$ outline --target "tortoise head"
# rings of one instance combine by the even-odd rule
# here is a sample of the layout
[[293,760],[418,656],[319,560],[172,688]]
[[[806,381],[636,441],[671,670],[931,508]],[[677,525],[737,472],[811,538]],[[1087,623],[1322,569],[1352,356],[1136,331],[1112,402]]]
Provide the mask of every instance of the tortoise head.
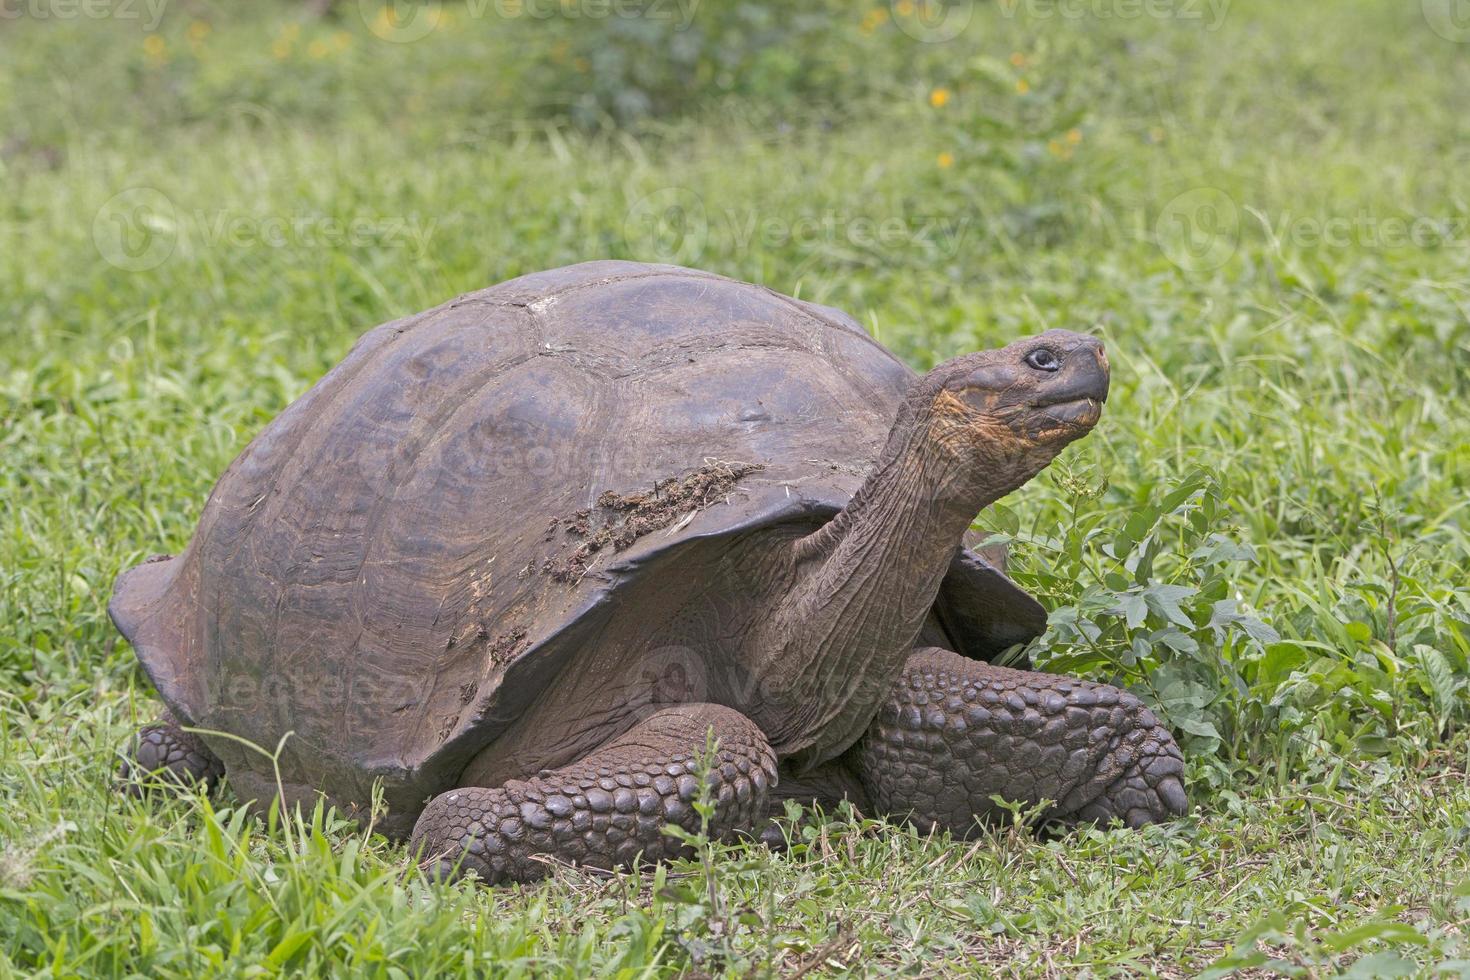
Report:
[[967,354],[939,365],[920,381],[921,397],[928,403],[931,439],[947,458],[986,483],[1004,482],[1006,492],[1038,473],[1064,446],[1088,433],[1099,419],[1109,388],[1109,366],[1102,344],[1094,338],[1063,330],[1051,330],[995,350]]
[[[861,736],[902,670],[977,512],[1026,483],[1071,442],[1085,435],[1097,422],[1109,388],[1109,367],[1100,342],[1068,331],[1053,330],[997,350],[972,353],[946,362],[910,382],[881,456],[843,511],[794,545],[797,580],[781,579],[784,595],[762,629],[769,638],[759,645],[771,651],[753,670],[775,689],[791,692],[760,724],[797,768],[834,757]],[[844,683],[841,697],[810,684],[835,672]],[[983,614],[993,619],[1016,611],[1007,598]],[[853,609],[863,604],[862,629],[852,629]]]

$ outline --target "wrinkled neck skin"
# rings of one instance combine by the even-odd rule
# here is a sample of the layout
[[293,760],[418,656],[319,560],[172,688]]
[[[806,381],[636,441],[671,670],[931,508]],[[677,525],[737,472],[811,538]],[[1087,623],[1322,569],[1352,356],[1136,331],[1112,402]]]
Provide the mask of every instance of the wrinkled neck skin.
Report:
[[[862,735],[911,651],[964,534],[979,511],[1023,483],[1051,458],[1040,459],[1008,433],[963,430],[929,400],[914,398],[901,411],[882,456],[848,506],[821,529],[791,545],[792,587],[779,600],[754,652],[761,693],[756,717],[780,755],[801,770],[835,757]],[[980,437],[989,436],[985,450],[975,448]]]

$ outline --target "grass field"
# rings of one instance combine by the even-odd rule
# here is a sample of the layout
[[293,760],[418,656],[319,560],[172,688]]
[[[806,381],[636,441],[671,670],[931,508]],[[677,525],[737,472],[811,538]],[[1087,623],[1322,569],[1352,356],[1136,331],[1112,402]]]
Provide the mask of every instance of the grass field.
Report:
[[[456,971],[582,975],[908,973],[1470,976],[1470,410],[1470,33],[1445,2],[960,3],[938,24],[901,0],[869,9],[818,3],[799,16],[707,0],[687,22],[519,16],[520,5],[428,4],[429,22],[349,3],[318,21],[290,3],[101,4],[99,19],[38,2],[0,20],[0,749],[0,976],[318,973],[408,977]],[[709,844],[695,863],[608,879],[567,872],[534,889],[431,888],[409,870],[405,850],[320,813],[257,823],[227,794],[138,803],[110,791],[117,746],[158,704],[103,611],[115,573],[149,554],[182,549],[214,479],[258,430],[378,323],[524,272],[605,256],[678,261],[845,308],[915,367],[1056,325],[1099,333],[1114,364],[1113,397],[1096,433],[978,523],[1011,542],[1015,577],[1052,610],[1036,659],[1050,668],[1128,684],[1174,726],[1189,757],[1193,814],[1170,826],[1042,839],[1017,826],[967,841],[925,837],[844,812],[798,830],[786,855]]]

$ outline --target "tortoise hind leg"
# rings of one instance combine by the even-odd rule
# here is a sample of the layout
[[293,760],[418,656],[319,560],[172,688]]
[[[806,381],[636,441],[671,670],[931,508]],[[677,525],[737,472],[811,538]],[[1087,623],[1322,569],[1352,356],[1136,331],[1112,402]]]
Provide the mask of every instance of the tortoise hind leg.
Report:
[[442,880],[471,869],[489,884],[544,878],[550,868],[536,854],[604,869],[629,865],[638,854],[655,861],[682,855],[685,845],[662,832],[671,823],[693,832],[700,828],[700,818],[691,805],[698,793],[698,757],[704,753],[711,729],[718,743],[708,774],[715,811],[708,832],[714,838],[753,828],[765,810],[765,797],[776,776],[775,755],[761,730],[741,713],[715,704],[687,704],[658,711],[618,738],[576,762],[526,780],[513,780],[495,788],[459,788],[436,796],[419,817],[410,845],[433,876]]
[[999,814],[990,796],[1031,804],[1054,800],[1050,815],[1066,822],[1108,822],[1115,818],[1132,827],[1165,820],[1186,812],[1182,756],[1173,738],[1135,696],[1113,687],[1049,674],[996,667],[937,648],[915,649],[881,712],[848,757],[880,812],[910,817],[922,828],[938,827],[963,835],[973,831],[976,819]]
[[119,766],[118,778],[125,791],[133,795],[141,795],[155,782],[169,781],[181,785],[201,785],[207,788],[214,786],[224,775],[224,765],[209,749],[198,735],[185,731],[169,713],[165,712],[159,720],[140,729],[133,738]]

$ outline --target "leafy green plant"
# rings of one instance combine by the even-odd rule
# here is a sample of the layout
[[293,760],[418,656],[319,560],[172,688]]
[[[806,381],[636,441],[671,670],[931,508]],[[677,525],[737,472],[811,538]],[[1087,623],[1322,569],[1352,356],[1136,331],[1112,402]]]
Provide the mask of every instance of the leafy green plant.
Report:
[[1052,532],[1021,533],[1016,513],[999,507],[997,520],[1011,531],[999,539],[1020,541],[1028,562],[1018,577],[1055,602],[1046,635],[1039,641],[1039,666],[1058,672],[1106,676],[1135,688],[1183,738],[1187,754],[1210,756],[1242,750],[1251,732],[1250,687],[1243,670],[1279,640],[1278,634],[1243,603],[1238,586],[1240,570],[1256,561],[1253,550],[1230,537],[1224,489],[1216,475],[1200,469],[1122,510],[1127,519],[1118,527],[1118,510],[1098,505],[1108,487],[1065,472],[1057,480],[1071,499],[1065,524]]
[[[1421,976],[1423,968],[1412,952],[1432,945],[1432,940],[1412,924],[1388,918],[1376,918],[1319,936],[1308,922],[1275,911],[1244,932],[1233,949],[1200,975],[1203,980],[1218,980],[1248,969],[1267,970],[1273,975],[1287,977],[1320,977],[1322,968],[1334,969],[1333,976],[1366,980]],[[1440,963],[1438,969],[1463,975],[1470,961]],[[1466,894],[1464,885],[1456,891]],[[1399,912],[1403,910],[1388,909],[1384,912]]]
[[696,756],[697,793],[691,805],[699,818],[698,830],[690,831],[676,824],[665,825],[664,833],[682,842],[694,856],[698,874],[671,880],[663,869],[656,870],[655,891],[674,912],[675,940],[695,967],[703,969],[725,968],[748,974],[754,965],[740,950],[739,934],[742,930],[759,931],[767,921],[752,907],[732,907],[722,880],[727,876],[745,877],[762,872],[765,862],[745,849],[712,838],[710,830],[715,814],[715,789],[718,785],[718,742],[712,727],[708,732],[704,749]]
[[558,18],[518,26],[542,46],[543,60],[535,78],[546,103],[563,108],[580,124],[629,123],[648,117],[666,119],[713,107],[732,98],[762,102],[768,114],[802,118],[828,113],[847,114],[854,104],[863,104],[884,76],[881,70],[851,74],[866,57],[878,57],[881,66],[898,67],[898,48],[905,39],[895,32],[877,36],[861,30],[861,14],[837,0],[798,5],[740,0],[708,0],[692,8],[687,17],[676,17],[674,6],[649,5],[644,15],[592,21],[586,18]]
[[917,94],[937,123],[927,181],[955,201],[955,207],[976,208],[977,189],[984,187],[984,217],[991,235],[1013,242],[1050,244],[1074,232],[1087,219],[1070,211],[1068,201],[1077,201],[1083,185],[1098,177],[1094,168],[1083,166],[1090,152],[1087,136],[1093,99],[1088,74],[1075,71],[1075,40],[1055,32],[1023,28],[1010,37],[1016,48],[1008,53],[991,44],[963,59],[952,59],[929,66],[928,88]]

